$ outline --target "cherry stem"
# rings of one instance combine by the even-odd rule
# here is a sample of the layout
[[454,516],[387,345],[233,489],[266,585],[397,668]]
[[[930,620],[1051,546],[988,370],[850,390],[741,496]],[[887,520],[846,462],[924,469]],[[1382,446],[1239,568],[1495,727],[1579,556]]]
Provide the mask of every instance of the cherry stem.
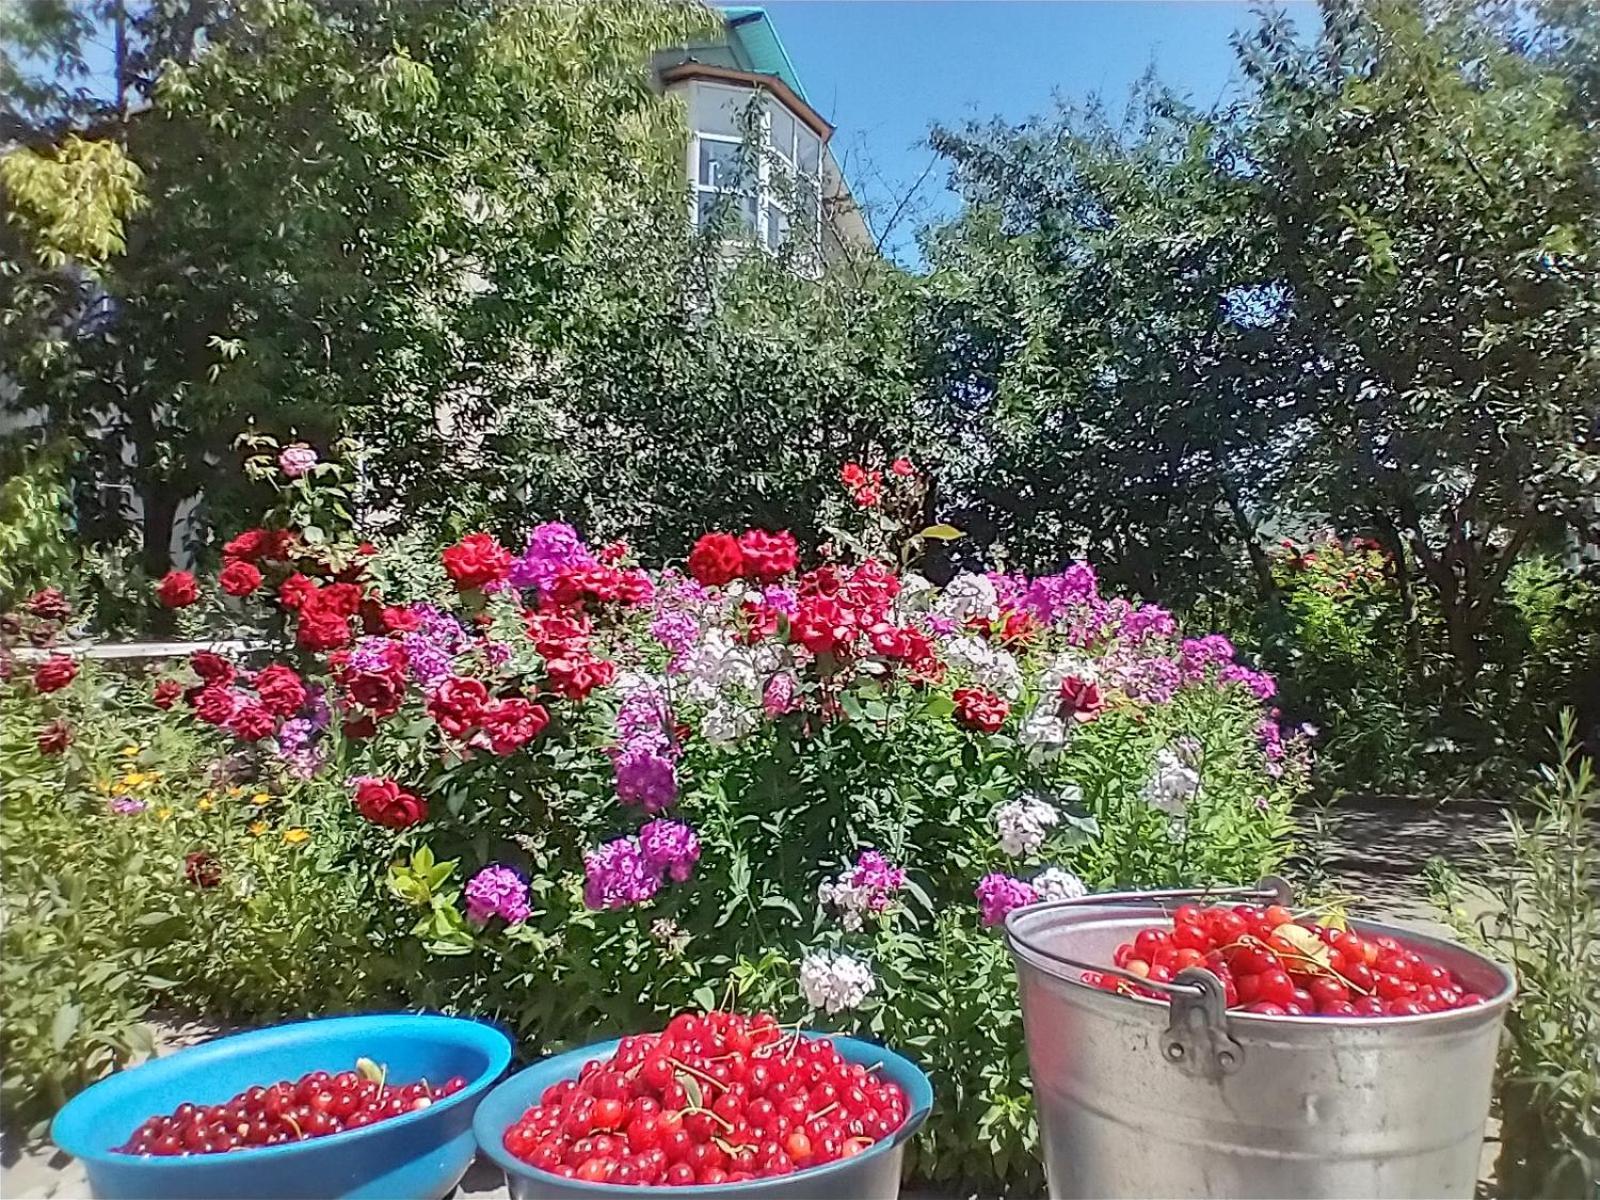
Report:
[[726,1089],[727,1085],[713,1077],[701,1072],[674,1058],[668,1058],[669,1063],[677,1068],[707,1084]]

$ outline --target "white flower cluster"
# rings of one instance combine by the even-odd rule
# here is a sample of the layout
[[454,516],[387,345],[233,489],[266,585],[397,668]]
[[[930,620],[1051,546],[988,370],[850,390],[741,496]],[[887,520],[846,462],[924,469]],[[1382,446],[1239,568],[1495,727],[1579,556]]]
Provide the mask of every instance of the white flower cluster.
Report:
[[707,742],[713,745],[727,745],[739,740],[755,731],[760,722],[758,709],[751,703],[725,698],[720,698],[707,709],[701,718],[700,731]]
[[868,901],[872,894],[871,889],[855,886],[848,882],[851,873],[847,872],[836,879],[824,881],[818,888],[818,903],[836,910],[840,924],[846,931],[855,932],[862,929],[864,922],[863,914],[868,910]]
[[1079,877],[1060,868],[1048,867],[1032,879],[1031,883],[1041,901],[1077,899],[1088,894],[1088,888]]
[[1143,797],[1146,802],[1174,816],[1181,816],[1200,788],[1200,775],[1172,748],[1163,747],[1157,753],[1152,773],[1144,785]]
[[1022,672],[1014,656],[976,635],[963,634],[953,637],[944,644],[945,660],[953,667],[965,672],[977,686],[993,691],[1013,701],[1020,696],[1023,684]]
[[999,614],[999,600],[995,585],[984,575],[968,573],[957,576],[946,587],[936,604],[937,612],[963,625],[973,618],[989,621],[995,620]]
[[1071,726],[1060,718],[1058,698],[1053,693],[1043,698],[1024,719],[1019,731],[1019,742],[1027,748],[1031,761],[1038,762],[1055,757],[1065,749],[1071,733]]
[[759,685],[760,673],[756,659],[750,648],[739,644],[728,629],[711,627],[700,642],[687,656],[682,668],[686,679],[685,693],[689,699],[702,704],[711,703],[725,690],[738,689],[753,694]]
[[910,616],[929,611],[933,606],[938,596],[937,586],[920,574],[909,572],[901,577],[901,588],[895,600],[896,613],[903,621]]
[[1065,653],[1057,656],[1040,677],[1039,688],[1041,695],[1052,703],[1056,702],[1062,683],[1069,678],[1075,678],[1090,682],[1100,682],[1100,673],[1095,662],[1087,657],[1072,653]]
[[869,966],[846,954],[819,950],[807,956],[801,963],[799,974],[800,987],[808,1004],[829,1014],[858,1007],[875,988],[875,981]]
[[1023,857],[1034,853],[1043,843],[1049,832],[1060,821],[1060,813],[1055,807],[1039,798],[1023,796],[1003,803],[994,810],[992,818],[997,831],[999,845],[1005,853],[1014,857]]

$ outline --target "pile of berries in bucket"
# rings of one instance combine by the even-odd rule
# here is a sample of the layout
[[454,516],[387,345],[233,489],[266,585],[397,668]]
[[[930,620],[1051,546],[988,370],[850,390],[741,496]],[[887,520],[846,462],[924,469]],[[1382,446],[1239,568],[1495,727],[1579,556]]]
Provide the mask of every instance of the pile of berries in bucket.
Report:
[[182,1103],[171,1113],[150,1116],[116,1152],[150,1157],[218,1153],[304,1141],[370,1125],[420,1110],[467,1087],[467,1081],[458,1075],[435,1086],[424,1079],[406,1085],[388,1083],[385,1069],[362,1058],[354,1070],[331,1075],[325,1071],[309,1072],[298,1079],[251,1087],[218,1105]]
[[[1186,967],[1204,967],[1222,980],[1228,1007],[1255,1014],[1284,1016],[1377,1017],[1413,1016],[1475,1006],[1485,1001],[1445,969],[1387,936],[1368,938],[1334,923],[1324,925],[1296,917],[1285,906],[1183,906],[1175,910],[1172,926],[1144,928],[1131,942],[1118,945],[1112,962],[1124,972],[1159,983],[1169,983]],[[1163,1001],[1167,994],[1109,973],[1084,972],[1084,982],[1106,989]]]
[[611,1058],[586,1062],[578,1079],[555,1083],[504,1133],[505,1150],[536,1168],[581,1181],[625,1185],[712,1185],[779,1176],[853,1156],[893,1134],[907,1119],[907,1099],[899,1086],[876,1075],[870,1067],[846,1061],[828,1038],[804,1038],[795,1030],[782,1028],[772,1016],[712,1012],[674,1016],[664,1032],[623,1038]]

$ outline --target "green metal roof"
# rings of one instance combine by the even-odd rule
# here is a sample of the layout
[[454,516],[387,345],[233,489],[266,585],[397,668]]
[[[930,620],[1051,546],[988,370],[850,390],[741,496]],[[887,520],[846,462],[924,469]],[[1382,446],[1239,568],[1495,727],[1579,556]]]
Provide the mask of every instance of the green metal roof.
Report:
[[760,6],[730,6],[719,9],[727,23],[729,39],[736,54],[750,71],[778,77],[800,98],[810,103],[804,88],[767,11]]

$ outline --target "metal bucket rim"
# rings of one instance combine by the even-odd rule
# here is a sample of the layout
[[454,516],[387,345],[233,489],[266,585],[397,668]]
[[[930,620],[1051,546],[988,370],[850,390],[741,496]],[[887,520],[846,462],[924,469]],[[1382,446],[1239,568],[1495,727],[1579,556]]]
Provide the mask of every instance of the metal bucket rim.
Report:
[[[1416,942],[1468,955],[1496,974],[1502,986],[1480,1003],[1469,1008],[1402,1016],[1368,1016],[1358,1017],[1252,1013],[1232,1007],[1224,1011],[1228,1020],[1263,1026],[1281,1025],[1368,1028],[1379,1022],[1382,1029],[1395,1029],[1423,1025],[1466,1024],[1476,1017],[1499,1013],[1509,1006],[1517,991],[1516,977],[1506,965],[1460,943],[1377,922],[1352,917],[1350,926],[1392,937],[1403,944]],[[1029,945],[1016,926],[1021,919],[1053,909],[1089,913],[1095,907],[1076,900],[1051,900],[1015,908],[1004,918],[1004,938],[1013,958],[1055,979],[1095,995],[1138,1004],[1154,1012],[1171,1008],[1167,1001],[1109,991],[1090,985],[1035,947]],[[1106,893],[1102,899],[1116,899],[1123,910],[1144,908],[1153,913],[1170,916],[1168,908],[1146,901],[1141,907],[1136,893]]]

